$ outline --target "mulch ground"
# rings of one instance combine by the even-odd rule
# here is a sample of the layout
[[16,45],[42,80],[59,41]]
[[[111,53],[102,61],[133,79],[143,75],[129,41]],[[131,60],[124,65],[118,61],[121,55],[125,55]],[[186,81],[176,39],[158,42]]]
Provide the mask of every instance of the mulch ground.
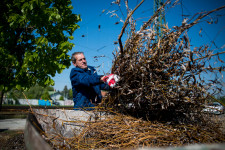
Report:
[[0,150],[25,150],[24,136],[24,132],[20,130],[13,130],[15,131],[9,130],[3,130],[1,131],[0,129],[0,139],[1,143],[0,146]]

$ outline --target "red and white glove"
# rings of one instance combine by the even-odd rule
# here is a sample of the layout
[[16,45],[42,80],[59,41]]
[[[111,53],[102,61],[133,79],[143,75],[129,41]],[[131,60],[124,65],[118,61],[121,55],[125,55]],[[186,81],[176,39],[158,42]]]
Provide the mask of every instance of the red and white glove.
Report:
[[117,75],[115,74],[111,74],[107,76],[105,76],[103,77],[103,81],[107,83],[111,88],[114,88],[119,80],[121,78]]

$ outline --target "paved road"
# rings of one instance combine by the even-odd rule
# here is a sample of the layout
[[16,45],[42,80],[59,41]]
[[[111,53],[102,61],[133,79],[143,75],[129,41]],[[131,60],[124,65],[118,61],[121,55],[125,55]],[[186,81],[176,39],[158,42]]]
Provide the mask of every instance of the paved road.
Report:
[[0,130],[24,130],[26,121],[26,119],[4,119],[0,120]]

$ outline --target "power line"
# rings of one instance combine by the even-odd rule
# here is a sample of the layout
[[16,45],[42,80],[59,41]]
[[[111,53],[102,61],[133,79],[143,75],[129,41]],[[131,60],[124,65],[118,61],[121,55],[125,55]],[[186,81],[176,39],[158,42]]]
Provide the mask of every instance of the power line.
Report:
[[114,45],[112,44],[106,45],[101,47],[97,49],[95,49],[85,46],[79,44],[75,44],[76,46],[80,46],[81,47],[86,48],[92,51],[99,51],[109,46]]
[[[213,41],[212,39],[205,30],[203,30],[202,26],[199,24],[197,24],[201,29],[207,37],[216,48],[218,48],[218,47],[215,42],[214,43],[215,37]],[[181,1],[182,8],[181,6],[182,10],[182,20],[184,15],[183,12],[183,6],[189,14],[191,14],[191,13],[188,9],[188,8],[184,6],[186,5],[183,5],[182,0]]]
[[82,24],[78,26],[83,26],[83,27],[89,24],[91,23],[89,22],[92,22],[96,20],[97,20],[97,18],[101,17],[101,15],[105,13],[105,11],[110,9],[112,6],[113,5],[109,6],[107,9],[103,9],[103,10],[100,14],[96,15],[97,16],[93,18],[89,21],[83,24]]

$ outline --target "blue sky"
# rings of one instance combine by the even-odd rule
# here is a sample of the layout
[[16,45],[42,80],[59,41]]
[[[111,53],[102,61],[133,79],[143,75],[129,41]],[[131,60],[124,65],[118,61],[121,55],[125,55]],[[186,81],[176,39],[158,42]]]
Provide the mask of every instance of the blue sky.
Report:
[[[108,10],[117,10],[118,15],[120,16],[122,20],[125,20],[124,15],[126,18],[126,11],[124,11],[124,7],[121,6],[121,12],[116,4],[111,5],[112,0],[72,0],[72,4],[74,8],[72,13],[80,14],[82,21],[78,23],[81,27],[74,32],[74,40],[71,41],[76,45],[68,54],[70,55],[74,52],[79,51],[83,51],[86,57],[88,65],[95,66],[101,66],[97,68],[99,74],[110,73],[113,57],[113,53],[119,46],[114,44],[114,41],[117,41],[118,36],[120,33],[123,25],[121,22],[118,24],[114,24],[120,20],[115,17],[111,17],[110,18],[111,14],[107,14]],[[188,34],[190,38],[191,43],[194,47],[209,43],[213,50],[216,47],[209,41],[215,40],[217,47],[222,47],[225,43],[225,16],[221,16],[216,24],[201,23],[190,29]],[[182,0],[182,6],[180,3],[173,8],[168,9],[166,12],[166,21],[169,27],[177,25],[181,25],[182,19],[182,11],[184,15],[190,15],[189,17],[200,11],[208,11],[219,7],[225,5],[225,0]],[[137,23],[137,27],[143,24],[143,21],[148,20],[153,13],[153,0],[146,0],[138,9],[134,14],[134,18],[140,18]],[[73,68],[72,63],[69,68],[64,70],[61,74],[58,74],[53,78],[55,82],[54,89],[62,91],[65,85],[69,88],[71,88],[71,85],[69,77],[70,71]],[[141,0],[129,0],[129,6],[132,10]],[[225,9],[221,10],[217,14],[225,15]],[[225,50],[224,48],[214,51],[216,52],[220,52]],[[199,36],[199,32],[202,27],[202,37]],[[220,58],[225,62],[225,54]],[[96,60],[95,56],[104,56],[106,57],[101,57]],[[101,13],[104,9],[106,13]],[[101,26],[99,31],[99,25]],[[125,42],[125,39],[122,40]],[[123,15],[121,13],[122,11]]]

